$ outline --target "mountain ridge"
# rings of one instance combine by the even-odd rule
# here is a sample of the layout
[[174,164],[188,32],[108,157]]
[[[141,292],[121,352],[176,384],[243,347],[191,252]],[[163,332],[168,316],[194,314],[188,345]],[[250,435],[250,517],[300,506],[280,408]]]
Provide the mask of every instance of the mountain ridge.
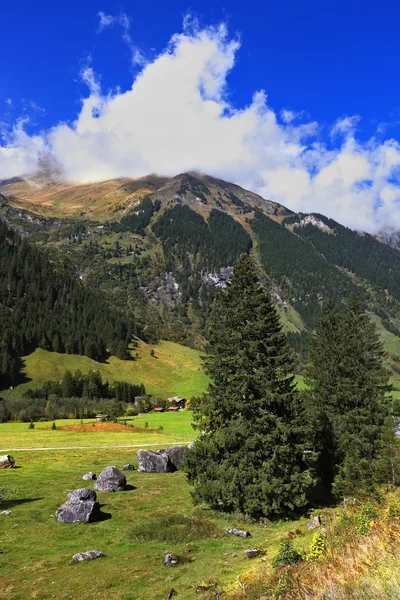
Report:
[[[355,232],[322,215],[298,213],[236,185],[213,177],[192,172],[179,174],[170,178],[150,175],[136,180],[125,178],[90,184],[71,185],[39,175],[31,180],[18,179],[0,182],[0,217],[30,241],[44,248],[54,262],[61,261],[88,286],[99,290],[106,295],[110,304],[129,313],[149,339],[163,338],[199,346],[216,293],[226,282],[227,273],[241,252],[250,252],[262,268],[263,275],[280,310],[289,341],[300,352],[319,315],[323,300],[329,296],[340,305],[353,293],[359,294],[368,310],[376,316],[382,330],[398,338],[400,327],[400,251],[369,234]],[[400,345],[392,352],[392,363],[400,354]]]

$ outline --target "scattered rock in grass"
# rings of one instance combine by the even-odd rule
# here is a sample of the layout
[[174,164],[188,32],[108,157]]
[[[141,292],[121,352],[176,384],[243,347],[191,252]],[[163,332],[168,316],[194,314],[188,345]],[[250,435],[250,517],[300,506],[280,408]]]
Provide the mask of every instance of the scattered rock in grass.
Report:
[[10,515],[11,513],[12,512],[8,510],[4,510],[0,512],[0,515]]
[[78,553],[74,555],[73,554],[72,560],[75,561],[94,560],[101,557],[105,557],[104,556],[103,552],[95,550],[90,550],[92,551],[86,551]]
[[68,500],[57,509],[56,513],[56,517],[58,521],[66,523],[85,522],[92,522],[100,519],[100,506],[96,499],[96,492],[88,488],[83,488],[74,491],[68,494]]
[[307,529],[309,530],[320,527],[321,525],[321,521],[319,516],[315,516],[307,525]]
[[185,460],[187,452],[187,448],[183,446],[178,446],[154,451],[146,450],[138,450],[138,470],[144,472],[160,472],[158,473],[173,472],[178,470]]
[[98,502],[94,501],[71,501],[69,500],[58,508],[56,512],[56,517],[59,522],[69,523],[84,522],[93,522],[99,520],[100,516],[100,506]]
[[125,471],[132,471],[134,470],[134,466],[131,464],[125,464],[127,465],[123,465],[122,470]]
[[83,488],[75,490],[68,494],[68,499],[73,502],[78,501],[96,501],[97,497],[96,493],[94,490],[87,488]]
[[168,552],[164,555],[163,560],[163,565],[170,566],[176,566],[178,563],[179,565],[180,560],[179,556],[175,555],[171,553]]
[[88,474],[83,475],[82,479],[85,480],[96,480],[96,474],[92,472],[86,473]]
[[250,536],[251,535],[250,532],[242,530],[240,530],[236,528],[227,528],[226,532],[229,534],[235,535],[240,537],[244,537],[245,538]]
[[138,471],[147,472],[155,472],[162,473],[171,472],[176,470],[170,460],[168,456],[158,451],[138,450]]
[[264,553],[260,550],[256,548],[252,548],[254,549],[248,549],[244,551],[244,552],[248,558],[254,558],[259,556],[263,554]]
[[174,446],[160,451],[167,455],[169,459],[176,469],[179,469],[185,461],[187,454],[187,448],[184,446]]
[[0,469],[2,469],[13,468],[15,464],[15,461],[12,456],[7,454],[8,455],[1,455],[0,458]]
[[126,477],[117,467],[113,466],[108,466],[101,472],[94,486],[95,489],[100,491],[107,492],[114,492],[123,491],[126,487]]

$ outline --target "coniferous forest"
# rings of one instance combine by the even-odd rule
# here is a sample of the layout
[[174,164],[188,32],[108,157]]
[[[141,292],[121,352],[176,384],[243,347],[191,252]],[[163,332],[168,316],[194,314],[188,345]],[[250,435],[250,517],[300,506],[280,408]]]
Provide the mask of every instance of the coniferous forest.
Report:
[[59,266],[55,267],[43,251],[37,249],[0,221],[0,376],[3,386],[10,385],[17,380],[21,366],[20,357],[38,347],[55,352],[81,354],[100,361],[110,353],[122,358],[128,358],[127,347],[131,337],[132,326],[122,314],[110,308],[100,294],[85,288],[77,277],[73,277],[67,270]]

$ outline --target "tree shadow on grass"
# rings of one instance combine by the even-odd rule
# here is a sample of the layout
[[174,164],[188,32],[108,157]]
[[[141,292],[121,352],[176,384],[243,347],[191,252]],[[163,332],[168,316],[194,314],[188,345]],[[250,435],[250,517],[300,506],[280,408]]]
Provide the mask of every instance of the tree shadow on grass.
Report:
[[38,498],[20,499],[14,499],[6,500],[0,503],[0,511],[3,510],[7,510],[14,507],[19,505],[33,502],[45,499],[42,497],[36,497]]

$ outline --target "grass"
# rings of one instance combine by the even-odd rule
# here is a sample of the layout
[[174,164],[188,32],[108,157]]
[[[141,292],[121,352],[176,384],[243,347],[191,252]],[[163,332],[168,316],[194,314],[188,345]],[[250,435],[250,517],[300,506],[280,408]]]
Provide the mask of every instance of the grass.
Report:
[[[261,525],[245,523],[237,516],[221,515],[203,507],[195,507],[192,502],[188,483],[183,472],[165,474],[133,472],[126,472],[130,490],[116,494],[97,493],[103,512],[112,517],[97,523],[69,525],[57,522],[54,517],[55,509],[66,500],[68,491],[93,483],[82,481],[82,475],[90,470],[98,474],[106,465],[137,464],[135,449],[103,449],[37,452],[18,451],[14,455],[19,469],[0,471],[0,487],[6,484],[16,490],[15,496],[1,507],[12,511],[10,515],[0,515],[0,596],[6,600],[23,600],[32,598],[65,600],[69,599],[164,600],[173,587],[181,599],[192,600],[200,597],[195,588],[215,576],[224,587],[236,589],[237,576],[250,570],[255,571],[274,556],[280,541],[295,527],[301,530],[300,546],[309,543],[311,535],[306,529],[306,520]],[[21,446],[28,446],[36,435],[52,435],[53,439],[64,432],[20,429],[11,424]],[[90,549],[102,550],[107,556],[94,562],[70,564],[73,553]],[[162,557],[167,550],[182,556],[182,564],[172,568],[163,566]],[[225,534],[226,527],[248,528],[253,536],[248,540]],[[243,550],[255,546],[266,548],[264,559],[248,560]],[[81,433],[81,445],[90,445],[97,434]],[[149,443],[154,439],[152,435],[130,434],[136,439]],[[158,434],[159,447],[163,447],[173,434]],[[1,446],[8,426],[2,425],[0,429]],[[65,436],[70,436],[72,446],[77,434],[65,431]],[[171,415],[156,415],[168,419]],[[176,420],[185,413],[173,416]]]
[[[175,413],[149,413],[135,417],[127,417],[126,422],[133,425],[144,428],[147,421],[150,430],[163,428],[162,433],[156,432],[138,432],[127,427],[125,431],[99,431],[94,427],[91,433],[58,429],[67,425],[80,424],[81,420],[76,419],[66,420],[55,420],[57,430],[51,430],[53,421],[35,423],[35,429],[29,429],[29,423],[0,423],[0,450],[5,451],[15,448],[43,448],[87,446],[117,446],[150,443],[173,443],[181,441],[192,441],[196,435],[191,425],[192,415],[191,410]],[[94,420],[86,419],[82,423],[94,423]]]
[[[14,391],[2,392],[2,396],[10,398],[15,397],[29,387],[37,387],[41,385],[47,380],[60,380],[67,369],[74,371],[78,369],[85,373],[91,370],[99,370],[104,380],[112,382],[116,380],[122,380],[134,383],[144,383],[147,393],[162,398],[178,395],[187,398],[201,394],[207,387],[208,379],[202,368],[201,355],[198,351],[172,342],[162,341],[155,345],[151,346],[139,341],[138,347],[134,349],[133,354],[138,353],[138,357],[131,361],[124,361],[112,356],[104,364],[94,361],[85,356],[59,354],[39,349],[24,358],[25,364],[24,374],[30,382],[19,385]],[[152,348],[155,352],[155,358],[149,354]]]

